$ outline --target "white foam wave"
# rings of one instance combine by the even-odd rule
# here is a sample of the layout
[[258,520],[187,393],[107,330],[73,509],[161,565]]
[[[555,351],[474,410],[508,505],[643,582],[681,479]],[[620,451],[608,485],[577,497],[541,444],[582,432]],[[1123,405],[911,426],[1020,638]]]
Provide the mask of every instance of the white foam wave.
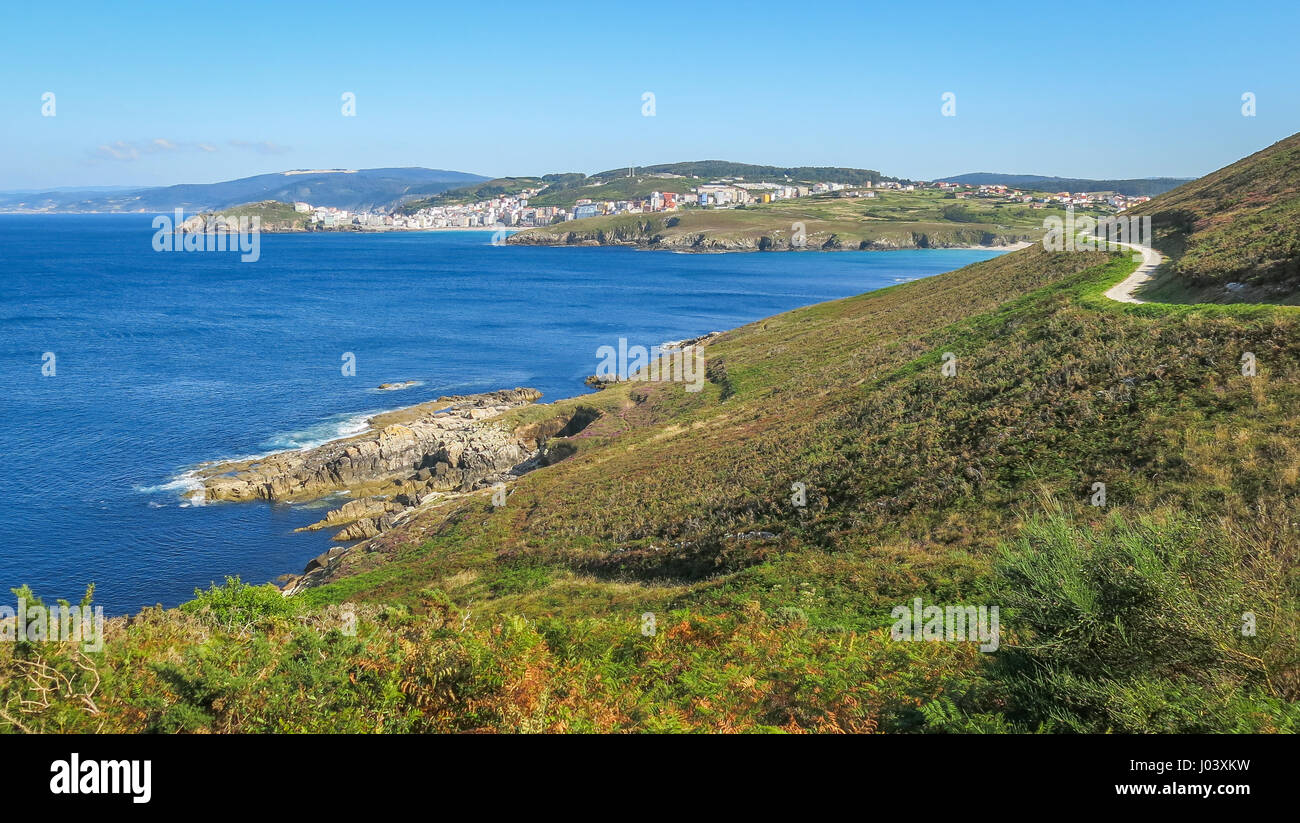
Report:
[[268,452],[241,459],[252,459],[276,452],[311,449],[331,441],[356,435],[368,430],[370,419],[383,411],[369,411],[359,414],[337,415],[303,429],[276,435],[261,444]]
[[381,409],[355,414],[344,414],[336,415],[300,430],[274,435],[259,446],[264,450],[254,454],[223,458],[205,462],[198,467],[187,470],[177,475],[167,482],[153,486],[137,487],[136,491],[145,494],[170,494],[181,498],[181,507],[205,505],[206,501],[203,482],[197,475],[202,468],[216,463],[239,462],[262,459],[280,452],[311,449],[331,441],[356,435],[369,430],[371,418],[390,410]]
[[197,469],[191,469],[177,475],[167,482],[155,486],[136,487],[138,492],[146,494],[166,494],[178,496],[183,501],[181,506],[194,505],[203,505],[205,501],[204,487],[202,482],[197,476]]

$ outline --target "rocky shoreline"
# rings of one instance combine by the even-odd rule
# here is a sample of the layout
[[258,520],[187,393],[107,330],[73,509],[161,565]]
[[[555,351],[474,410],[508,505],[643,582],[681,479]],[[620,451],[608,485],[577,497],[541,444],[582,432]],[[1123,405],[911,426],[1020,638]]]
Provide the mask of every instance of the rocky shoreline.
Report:
[[[336,529],[335,541],[366,541],[404,522],[421,507],[498,484],[561,458],[568,452],[553,454],[546,448],[549,438],[574,434],[592,421],[596,413],[577,405],[558,409],[553,417],[511,428],[499,419],[508,411],[533,404],[542,394],[528,387],[480,394],[451,396],[374,416],[363,433],[302,450],[281,452],[263,457],[202,465],[194,474],[204,502],[233,501],[303,502],[343,492],[351,498],[303,530]],[[288,595],[320,582],[332,564],[353,547],[336,547],[310,561],[301,576],[290,577],[283,588]]]

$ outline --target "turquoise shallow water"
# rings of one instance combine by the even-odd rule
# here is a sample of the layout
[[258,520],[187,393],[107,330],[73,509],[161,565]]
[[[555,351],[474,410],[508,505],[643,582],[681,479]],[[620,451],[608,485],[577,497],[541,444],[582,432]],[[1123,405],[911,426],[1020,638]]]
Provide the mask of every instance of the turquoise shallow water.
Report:
[[[735,327],[782,311],[959,268],[998,252],[946,250],[867,252],[688,255],[625,249],[492,246],[487,232],[262,236],[260,260],[241,264],[237,253],[155,253],[150,215],[0,216],[0,477],[7,497],[0,511],[0,590],[28,583],[41,597],[79,599],[86,583],[96,582],[96,602],[113,615],[156,603],[173,605],[229,574],[260,583],[294,571],[330,545],[328,533],[294,534],[293,529],[321,518],[324,505],[186,504],[184,472],[201,461],[312,445],[355,429],[367,413],[446,395],[531,385],[553,399],[583,393],[601,345],[649,345]],[[419,380],[405,392],[378,392],[380,382]],[[356,377],[341,375],[343,353],[355,354]],[[43,353],[54,352],[55,376],[42,376]]]

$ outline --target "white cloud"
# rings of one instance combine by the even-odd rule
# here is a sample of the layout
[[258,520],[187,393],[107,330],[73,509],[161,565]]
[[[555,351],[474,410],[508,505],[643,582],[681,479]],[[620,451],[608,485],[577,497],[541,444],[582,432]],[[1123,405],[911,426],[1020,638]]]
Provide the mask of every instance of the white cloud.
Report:
[[127,161],[133,161],[139,158],[140,152],[134,145],[125,141],[118,141],[108,144],[102,144],[96,148],[93,154],[100,159],[109,159]]
[[[134,162],[144,156],[165,152],[198,151],[206,153],[212,153],[220,151],[218,143],[206,141],[198,142],[175,141],[160,137],[144,141],[130,141],[120,140],[100,145],[90,152],[92,161],[113,161]],[[287,153],[291,148],[269,141],[249,141],[238,139],[232,139],[225,142],[233,148],[271,155]]]

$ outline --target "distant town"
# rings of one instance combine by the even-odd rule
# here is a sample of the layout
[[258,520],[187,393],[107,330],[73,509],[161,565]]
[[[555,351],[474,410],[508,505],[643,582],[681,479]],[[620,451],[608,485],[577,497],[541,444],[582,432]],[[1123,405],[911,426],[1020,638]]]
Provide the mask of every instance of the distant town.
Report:
[[1118,212],[1151,199],[1147,196],[1128,196],[1112,192],[1029,192],[999,184],[981,185],[940,182],[904,183],[889,181],[857,185],[823,182],[806,185],[748,182],[741,178],[724,178],[680,192],[668,190],[675,175],[657,175],[665,178],[665,190],[651,192],[643,198],[604,200],[578,199],[572,208],[530,205],[529,200],[541,191],[541,187],[470,203],[427,206],[408,214],[401,211],[351,211],[295,201],[296,212],[309,215],[312,228],[337,229],[411,230],[493,228],[531,228],[604,215],[671,212],[686,208],[726,209],[827,194],[851,198],[875,198],[879,192],[933,190],[951,193],[957,200],[974,198],[1016,203],[1039,209],[1054,205],[1110,208]]

